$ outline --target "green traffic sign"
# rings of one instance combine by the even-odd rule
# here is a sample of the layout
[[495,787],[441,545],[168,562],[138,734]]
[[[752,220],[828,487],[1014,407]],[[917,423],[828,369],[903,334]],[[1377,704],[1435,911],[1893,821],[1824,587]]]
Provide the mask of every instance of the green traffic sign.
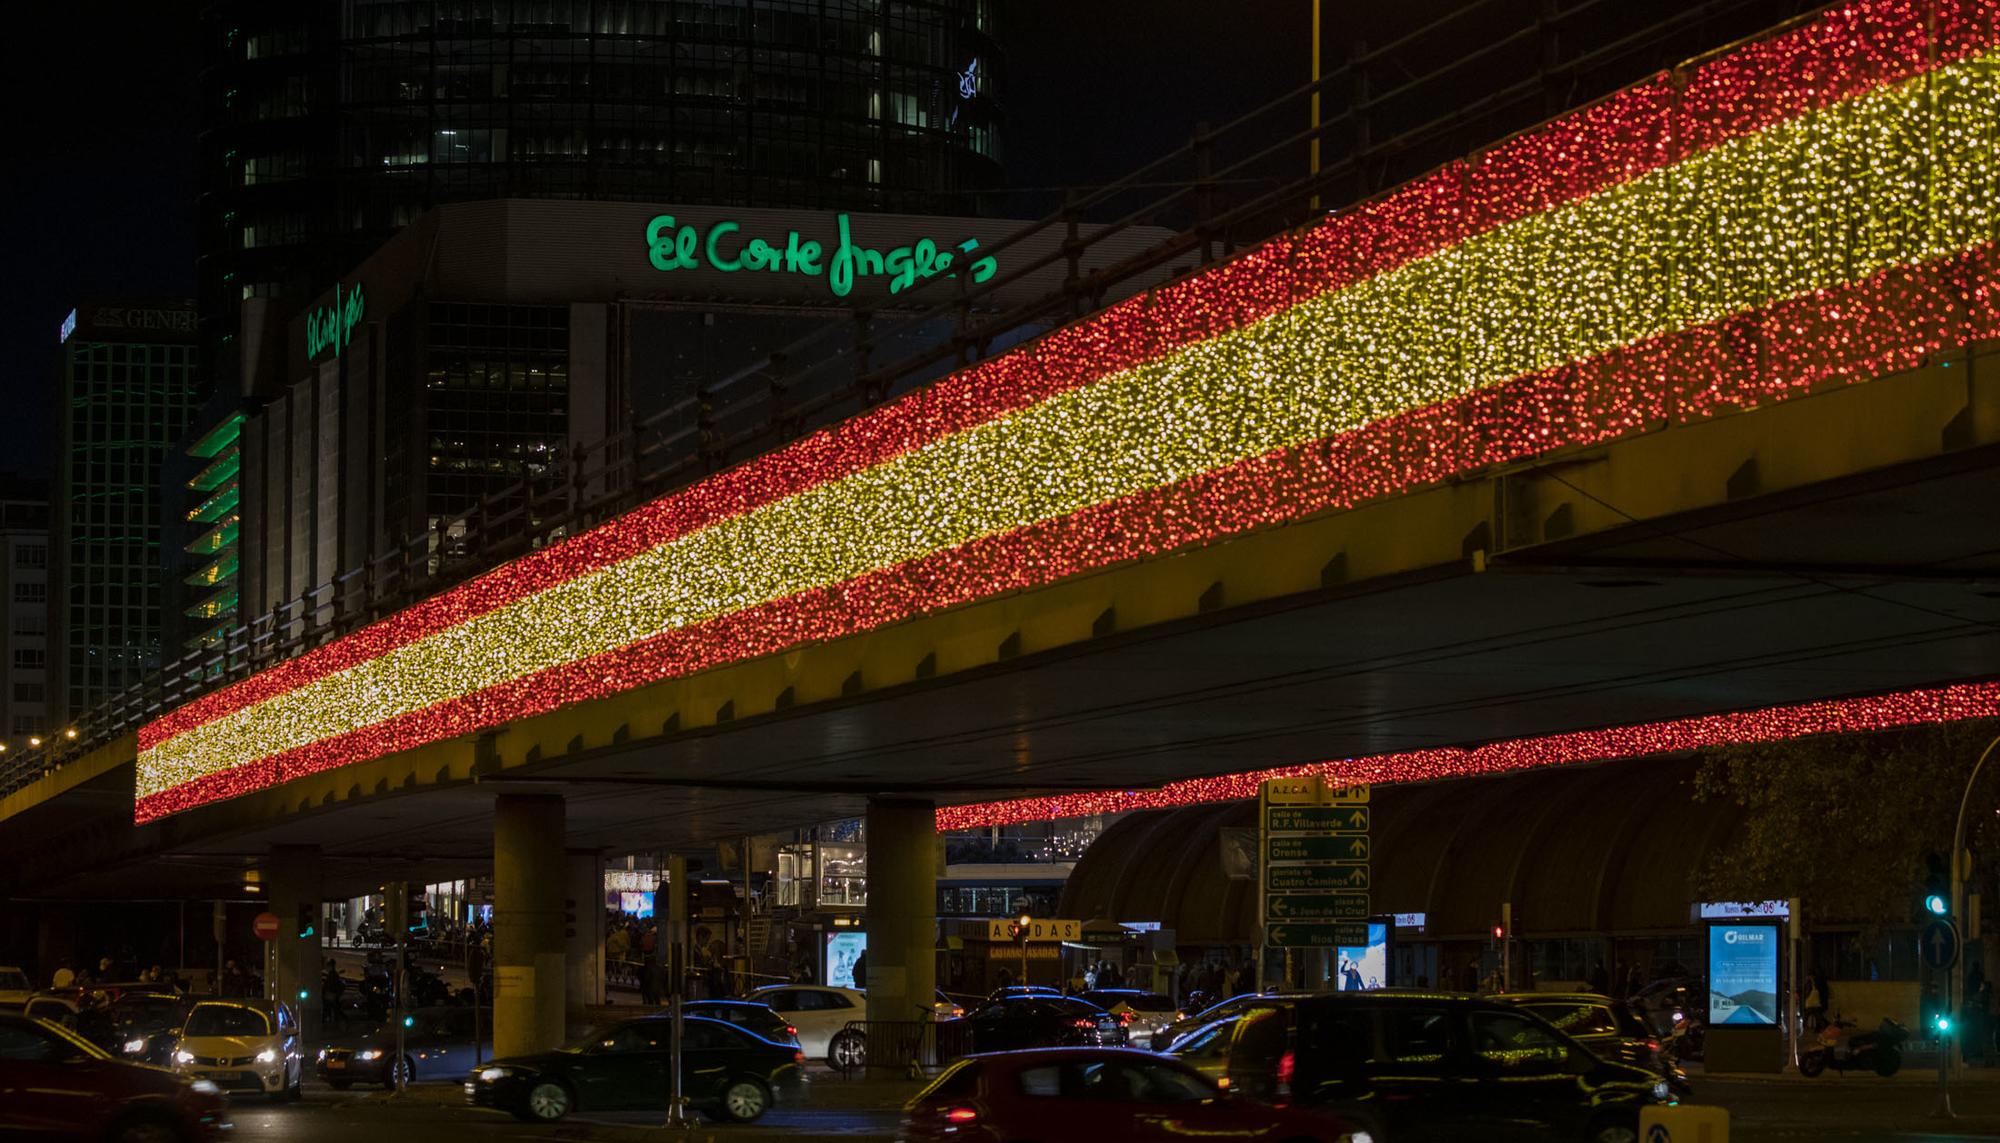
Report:
[[1265,917],[1274,920],[1360,920],[1369,916],[1369,895],[1364,892],[1351,893],[1270,895],[1266,899]]
[[1368,944],[1368,924],[1297,923],[1281,922],[1268,924],[1266,928],[1266,945],[1286,947],[1362,947]]
[[1334,836],[1268,836],[1266,840],[1266,858],[1272,862],[1297,861],[1333,861],[1356,862],[1365,860],[1369,855],[1369,844],[1365,838]]
[[1328,865],[1300,866],[1275,865],[1266,870],[1265,888],[1268,892],[1355,889],[1349,880],[1354,865],[1346,863]]
[[1272,833],[1297,832],[1365,834],[1369,831],[1369,808],[1365,806],[1311,806],[1293,807],[1275,806],[1266,809],[1266,830]]

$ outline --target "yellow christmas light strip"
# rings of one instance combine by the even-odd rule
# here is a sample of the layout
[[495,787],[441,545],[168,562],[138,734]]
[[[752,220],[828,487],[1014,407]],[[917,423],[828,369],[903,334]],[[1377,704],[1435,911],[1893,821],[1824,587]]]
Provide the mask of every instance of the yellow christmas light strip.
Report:
[[[1512,222],[1446,250],[844,477],[726,520],[183,732],[140,755],[141,796],[708,620],[1235,463],[1655,336],[1992,240],[1995,229],[2000,72],[1991,54],[1788,121],[1562,207]],[[1927,139],[1930,100],[1943,109],[1936,140]]]

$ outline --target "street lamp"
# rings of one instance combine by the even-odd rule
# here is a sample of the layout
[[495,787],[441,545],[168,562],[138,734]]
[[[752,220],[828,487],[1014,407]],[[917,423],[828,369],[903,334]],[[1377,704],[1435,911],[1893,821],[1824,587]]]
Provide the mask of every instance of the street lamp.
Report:
[[1021,967],[1020,983],[1025,987],[1028,983],[1028,944],[1032,918],[1027,909],[1023,908],[1019,913],[1016,920],[1016,929],[1020,941]]
[[65,738],[69,740],[75,740],[78,736],[78,732],[74,727],[65,729],[64,734]]
[[31,747],[40,747],[43,740],[38,736],[30,736],[28,740]]

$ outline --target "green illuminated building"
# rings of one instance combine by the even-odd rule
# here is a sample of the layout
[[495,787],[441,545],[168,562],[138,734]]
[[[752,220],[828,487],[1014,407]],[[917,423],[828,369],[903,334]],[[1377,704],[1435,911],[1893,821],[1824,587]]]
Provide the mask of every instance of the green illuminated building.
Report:
[[231,412],[193,442],[186,451],[199,470],[185,482],[191,506],[185,513],[191,530],[199,532],[185,547],[188,565],[194,569],[180,578],[186,603],[180,614],[183,650],[194,651],[217,641],[225,630],[235,623],[239,602],[239,558],[238,551],[242,412]]

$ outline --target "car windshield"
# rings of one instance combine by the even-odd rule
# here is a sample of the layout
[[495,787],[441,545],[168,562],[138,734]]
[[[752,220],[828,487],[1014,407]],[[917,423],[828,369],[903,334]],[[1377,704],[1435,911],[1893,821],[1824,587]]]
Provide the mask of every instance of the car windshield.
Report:
[[185,1004],[172,998],[151,996],[128,996],[117,1001],[110,1007],[114,1018],[122,1024],[163,1024],[177,1023],[186,1010]]
[[30,984],[26,976],[18,970],[0,970],[0,990],[13,991],[24,991],[30,989]]
[[256,1037],[270,1035],[269,1018],[263,1013],[255,1009],[233,1005],[216,1005],[205,1004],[196,1006],[189,1016],[182,1034],[188,1037],[217,1036]]
[[1580,1002],[1542,1003],[1523,1005],[1525,1010],[1539,1016],[1561,1031],[1573,1036],[1599,1036],[1620,1034],[1621,1030],[1611,1009],[1603,1004]]

